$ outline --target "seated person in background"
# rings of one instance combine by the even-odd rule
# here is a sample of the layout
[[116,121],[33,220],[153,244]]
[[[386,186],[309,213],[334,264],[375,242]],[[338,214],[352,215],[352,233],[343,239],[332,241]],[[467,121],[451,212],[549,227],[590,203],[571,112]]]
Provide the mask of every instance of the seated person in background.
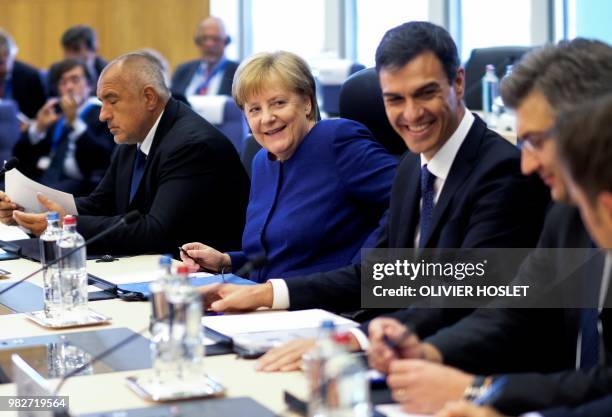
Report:
[[259,282],[278,276],[290,277],[296,275],[329,270],[350,264],[368,237],[376,228],[389,203],[389,193],[397,162],[371,135],[367,128],[359,123],[344,119],[319,120],[314,79],[305,61],[290,52],[282,52],[257,54],[241,64],[236,73],[233,95],[236,102],[243,110],[255,138],[263,147],[254,158],[251,190],[241,252],[222,253],[201,243],[190,243],[182,246],[197,263],[181,253],[183,260],[193,271],[202,268],[215,271],[238,269],[249,259],[264,253],[268,263],[250,272],[250,278]]
[[228,60],[224,55],[225,48],[230,42],[230,37],[226,33],[223,21],[219,18],[210,16],[199,23],[193,40],[200,50],[201,59],[189,61],[178,66],[172,79],[171,86],[172,93],[184,96],[197,95],[232,95],[232,83],[238,63]]
[[[95,86],[102,71],[107,63],[104,59],[97,55],[98,48],[96,32],[91,27],[84,25],[76,25],[67,29],[63,34],[61,40],[62,50],[63,48],[64,59],[78,59],[85,63],[86,68],[93,85]],[[58,62],[49,68],[48,81],[50,95],[53,96],[59,95],[53,82],[56,77],[54,73],[57,68]],[[92,90],[93,96],[96,90]]]
[[18,169],[27,176],[50,187],[78,195],[85,195],[92,191],[103,176],[109,165],[114,146],[113,137],[105,123],[100,122],[99,118],[101,106],[99,100],[90,96],[92,88],[92,82],[83,62],[72,59],[67,59],[57,64],[54,81],[60,96],[49,99],[39,112],[27,131],[23,132],[13,151],[20,162]]
[[11,36],[0,28],[0,100],[14,100],[17,104],[19,111],[29,118],[33,118],[44,103],[46,98],[44,85],[39,72],[37,69],[15,59],[18,49],[14,41]]
[[[132,224],[115,230],[90,248],[95,253],[130,254],[175,252],[180,243],[198,238],[204,238],[223,250],[238,248],[243,227],[249,184],[247,175],[232,144],[220,132],[185,105],[171,98],[160,67],[149,55],[130,53],[113,60],[103,71],[98,86],[98,95],[102,102],[100,120],[107,123],[118,147],[104,177],[96,189],[86,197],[77,198],[78,230],[87,239],[105,230],[130,211],[137,210],[141,217]],[[15,221],[38,235],[46,229],[45,214],[26,213],[14,210],[18,207],[6,194],[0,192],[0,220],[6,224]],[[63,214],[63,207],[39,195],[40,202],[49,209]]]

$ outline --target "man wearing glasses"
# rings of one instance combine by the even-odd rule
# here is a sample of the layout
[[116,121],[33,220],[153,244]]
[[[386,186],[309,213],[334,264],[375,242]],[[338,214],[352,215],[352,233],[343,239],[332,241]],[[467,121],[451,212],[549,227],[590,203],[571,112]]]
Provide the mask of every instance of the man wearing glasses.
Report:
[[172,79],[171,86],[172,93],[186,96],[197,95],[231,95],[231,89],[234,74],[238,66],[237,62],[231,61],[224,57],[225,48],[230,42],[230,37],[226,34],[225,27],[221,19],[211,16],[201,21],[196,30],[194,41],[201,53],[200,59],[187,62],[178,66]]
[[88,193],[93,190],[110,164],[110,157],[114,148],[113,138],[106,125],[99,121],[100,103],[95,97],[89,97],[93,88],[91,76],[83,62],[75,59],[67,59],[56,64],[53,82],[60,96],[50,98],[38,112],[35,120],[23,134],[14,149],[14,154],[20,161],[19,170],[27,176],[48,186],[80,196]]

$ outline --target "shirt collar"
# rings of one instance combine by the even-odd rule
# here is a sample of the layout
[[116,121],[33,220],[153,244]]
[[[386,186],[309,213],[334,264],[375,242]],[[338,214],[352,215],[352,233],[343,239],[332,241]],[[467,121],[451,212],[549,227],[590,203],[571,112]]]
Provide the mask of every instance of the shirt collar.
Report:
[[164,112],[163,110],[143,141],[138,146],[139,150],[148,156],[157,129],[161,118]]
[[427,169],[439,179],[446,180],[453,162],[459,149],[466,137],[475,119],[472,113],[466,109],[463,117],[457,128],[446,142],[436,153],[431,160],[427,161],[424,155],[420,153],[421,167],[427,164]]

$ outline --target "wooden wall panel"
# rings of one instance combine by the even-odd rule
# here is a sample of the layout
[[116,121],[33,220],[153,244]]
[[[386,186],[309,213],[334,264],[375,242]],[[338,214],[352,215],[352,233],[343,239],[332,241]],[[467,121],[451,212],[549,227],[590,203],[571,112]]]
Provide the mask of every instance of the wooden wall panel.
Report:
[[81,23],[90,25],[97,31],[99,39],[100,55],[109,60],[123,53],[145,47],[150,47],[158,50],[167,58],[173,68],[179,63],[199,56],[192,39],[194,30],[199,20],[209,14],[209,0],[0,0],[0,26],[12,34],[19,48],[18,59],[28,62],[40,68],[45,68],[62,57],[60,42],[61,35],[66,28],[72,25]]

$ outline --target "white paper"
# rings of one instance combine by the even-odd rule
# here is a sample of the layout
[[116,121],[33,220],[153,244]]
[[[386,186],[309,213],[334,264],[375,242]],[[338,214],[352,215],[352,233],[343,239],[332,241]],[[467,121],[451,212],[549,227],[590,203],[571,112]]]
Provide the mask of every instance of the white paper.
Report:
[[376,406],[375,407],[376,410],[387,417],[432,417],[431,415],[427,415],[408,413],[401,410],[400,405],[396,404],[384,404]]
[[25,212],[34,213],[42,213],[48,210],[38,202],[37,193],[41,193],[53,201],[59,204],[65,210],[65,214],[78,215],[74,198],[71,194],[56,190],[38,183],[28,178],[16,169],[13,169],[5,173],[5,185],[6,193],[11,199],[15,203],[23,207]]
[[201,320],[205,326],[227,336],[233,337],[242,334],[264,332],[278,332],[299,329],[317,329],[323,320],[332,320],[336,326],[344,329],[355,327],[359,324],[353,321],[326,311],[318,309],[309,309],[311,310],[291,311],[273,311],[257,312],[245,314],[238,314],[210,316],[206,316]]
[[10,241],[23,239],[27,239],[30,237],[18,226],[10,226],[0,223],[0,240],[5,241]]

